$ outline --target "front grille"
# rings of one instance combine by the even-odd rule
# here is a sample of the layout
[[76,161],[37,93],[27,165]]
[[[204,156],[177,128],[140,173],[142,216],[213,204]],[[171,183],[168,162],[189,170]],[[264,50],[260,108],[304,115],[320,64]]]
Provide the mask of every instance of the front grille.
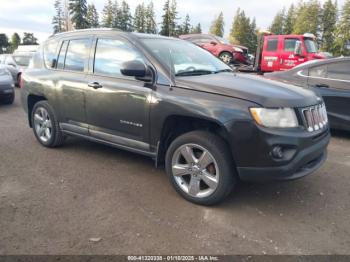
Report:
[[304,122],[306,129],[310,132],[316,131],[322,129],[327,126],[328,122],[328,119],[325,104],[323,103],[321,104],[305,108],[302,109],[302,114]]

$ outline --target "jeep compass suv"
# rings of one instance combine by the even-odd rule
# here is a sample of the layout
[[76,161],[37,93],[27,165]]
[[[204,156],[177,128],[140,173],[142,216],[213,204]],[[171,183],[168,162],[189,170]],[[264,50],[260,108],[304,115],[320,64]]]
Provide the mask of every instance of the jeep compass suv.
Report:
[[100,29],[78,31],[59,34],[49,38],[34,56],[29,69],[23,75],[24,86],[21,92],[23,106],[28,115],[29,124],[39,142],[45,147],[56,147],[62,145],[66,136],[76,136],[148,156],[154,159],[157,166],[164,164],[170,180],[176,191],[188,200],[198,204],[211,205],[223,200],[233,189],[238,179],[247,180],[284,180],[300,178],[317,170],[326,159],[326,149],[330,136],[325,107],[322,99],[305,89],[252,76],[235,74],[228,66],[198,46],[186,41],[158,36]]

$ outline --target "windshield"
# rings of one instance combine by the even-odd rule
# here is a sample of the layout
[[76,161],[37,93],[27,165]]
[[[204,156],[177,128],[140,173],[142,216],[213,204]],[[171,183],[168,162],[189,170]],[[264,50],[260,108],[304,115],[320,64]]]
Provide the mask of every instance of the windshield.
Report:
[[217,73],[227,71],[232,71],[229,67],[220,60],[201,48],[189,42],[180,40],[168,39],[142,39],[142,41],[153,54],[161,61],[165,61],[168,66],[170,65],[171,70],[174,72],[175,76],[179,76],[200,75]]
[[14,59],[19,66],[23,66],[27,67],[29,64],[31,57],[32,56],[13,56]]
[[308,53],[317,53],[318,51],[317,45],[314,40],[305,38],[304,40],[306,48]]
[[224,38],[216,36],[216,39],[220,41],[218,42],[224,43],[222,44],[230,45],[229,41]]

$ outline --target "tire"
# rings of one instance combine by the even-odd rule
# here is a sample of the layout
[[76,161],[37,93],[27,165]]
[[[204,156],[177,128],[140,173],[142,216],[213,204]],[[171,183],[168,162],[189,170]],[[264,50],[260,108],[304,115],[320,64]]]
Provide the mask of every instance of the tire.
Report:
[[13,104],[13,103],[15,99],[15,93],[13,93],[10,97],[6,98],[3,103],[8,105]]
[[229,52],[225,52],[227,51],[220,53],[219,57],[224,63],[229,64],[231,63],[233,59],[233,55]]
[[[173,141],[169,147],[166,154],[166,172],[174,188],[182,197],[191,202],[196,204],[209,206],[217,204],[225,199],[233,190],[237,181],[237,177],[229,148],[223,139],[211,133],[204,131],[193,131],[180,136]],[[195,156],[194,162],[189,164],[187,152],[192,152],[190,160]]]
[[[58,121],[54,111],[47,101],[40,101],[35,104],[31,113],[31,118],[33,130],[34,134],[37,139],[43,146],[51,148],[57,147],[62,145],[64,141],[64,135],[60,129]],[[46,131],[42,132],[44,128]],[[46,132],[47,128],[49,131]],[[41,121],[40,119],[41,116]]]

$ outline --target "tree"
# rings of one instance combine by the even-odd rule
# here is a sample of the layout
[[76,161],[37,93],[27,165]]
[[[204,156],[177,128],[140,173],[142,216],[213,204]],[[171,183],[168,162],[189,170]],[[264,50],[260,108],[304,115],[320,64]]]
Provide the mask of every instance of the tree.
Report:
[[146,32],[146,10],[144,4],[145,3],[143,3],[136,6],[134,17],[134,22],[133,26],[135,31],[137,32],[144,33]]
[[322,39],[321,44],[322,42],[321,49],[325,51],[332,52],[333,44],[334,44],[335,32],[337,20],[337,6],[336,2],[333,4],[332,0],[328,0],[328,1],[324,3],[323,9],[322,20]]
[[221,12],[213,21],[210,28],[210,34],[212,34],[218,36],[223,37],[224,33],[224,21],[223,12]]
[[11,50],[13,51],[17,49],[21,42],[21,39],[18,33],[14,33],[11,38]]
[[151,34],[156,34],[157,32],[157,27],[155,15],[154,6],[152,0],[148,5],[146,11],[145,16],[146,22],[145,20],[146,25],[145,32]]
[[349,56],[350,54],[350,0],[346,0],[342,9],[341,16],[336,28],[336,39],[334,45],[334,54],[336,55],[340,55]]
[[285,18],[285,10],[284,8],[276,14],[271,25],[269,29],[271,32],[272,33],[278,35],[283,35],[285,31],[284,32]]
[[88,28],[87,13],[87,5],[86,0],[69,0],[69,5],[70,15],[72,16],[71,20],[74,25],[76,29],[81,29]]
[[33,33],[31,33],[25,32],[23,38],[23,45],[38,45],[37,40],[37,38],[35,38]]
[[166,36],[175,36],[177,32],[177,21],[176,23],[177,17],[177,5],[175,0],[172,0],[171,4],[170,1],[166,0],[166,1],[163,8],[164,13],[162,17],[161,29],[160,34]]
[[53,27],[53,33],[55,34],[63,31],[64,25],[64,20],[62,7],[61,0],[56,0],[54,4],[54,7],[56,12],[55,16],[54,16],[52,21]]
[[312,33],[317,37],[321,36],[320,35],[320,27],[321,21],[320,23],[321,18],[320,13],[321,15],[321,10],[320,3],[316,0],[311,0],[308,2],[300,2],[297,9],[297,14],[295,24],[293,29],[293,33],[297,34]]
[[115,28],[121,29],[122,27],[122,19],[121,8],[120,8],[117,0],[115,0],[114,4],[112,6],[112,27]]
[[294,25],[295,23],[296,18],[295,15],[295,9],[294,4],[291,4],[285,17],[284,24],[284,34],[292,34]]
[[201,24],[199,22],[196,27],[192,27],[190,33],[193,34],[201,34],[202,32]]
[[1,33],[0,36],[0,54],[5,53],[8,47],[9,47],[9,43],[8,38],[6,34]]
[[87,17],[88,27],[92,28],[96,28],[99,27],[99,17],[98,13],[94,4],[89,4],[87,8]]
[[68,0],[64,0],[63,11],[63,27],[62,31],[69,31],[73,30],[73,27],[70,15],[69,5]]
[[121,30],[131,32],[133,28],[132,23],[132,17],[130,12],[130,8],[128,4],[125,0],[123,0],[120,9],[120,27],[119,27]]
[[240,44],[247,47],[250,51],[251,52],[255,52],[257,43],[256,26],[255,18],[251,21],[249,17],[246,16],[244,11],[239,9],[237,9],[233,22],[230,33],[230,41],[234,44]]
[[181,27],[181,34],[189,34],[191,29],[190,19],[189,14],[187,14],[183,23]]
[[[103,27],[110,28],[112,28],[113,24],[114,16],[113,12],[114,8],[114,6],[111,0],[108,0],[108,1],[105,5],[102,11],[102,23]],[[117,5],[117,1],[115,4]]]

